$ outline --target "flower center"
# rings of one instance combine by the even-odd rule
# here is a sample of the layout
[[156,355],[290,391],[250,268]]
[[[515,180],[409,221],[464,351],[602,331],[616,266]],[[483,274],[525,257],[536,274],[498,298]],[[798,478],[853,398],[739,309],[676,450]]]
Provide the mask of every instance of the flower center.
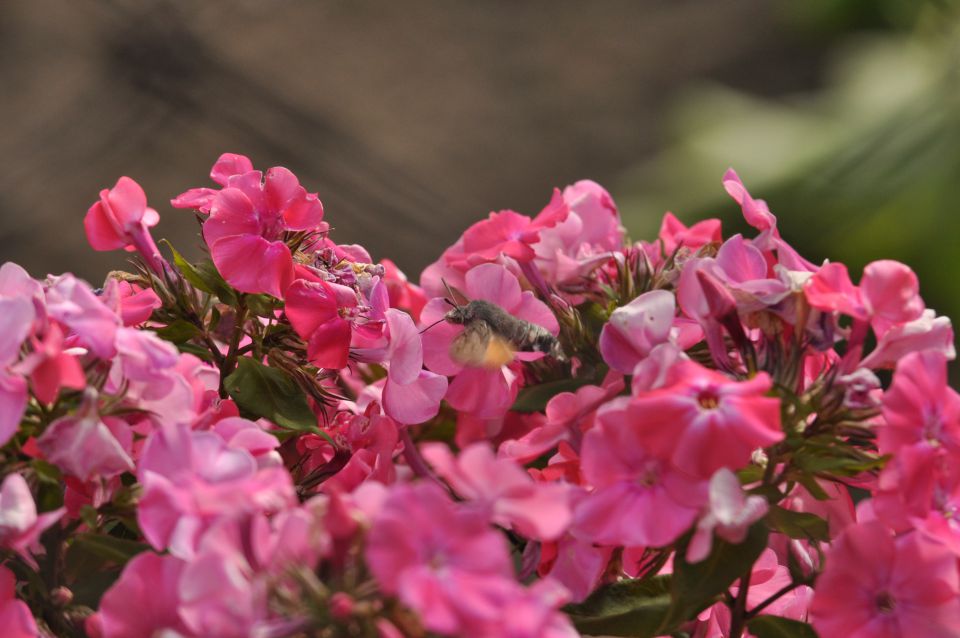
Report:
[[896,606],[896,600],[887,592],[882,592],[876,597],[875,602],[877,608],[881,613],[888,614],[893,612]]
[[707,389],[700,392],[697,397],[698,404],[704,409],[709,410],[716,409],[719,404],[719,397],[715,391],[711,389]]

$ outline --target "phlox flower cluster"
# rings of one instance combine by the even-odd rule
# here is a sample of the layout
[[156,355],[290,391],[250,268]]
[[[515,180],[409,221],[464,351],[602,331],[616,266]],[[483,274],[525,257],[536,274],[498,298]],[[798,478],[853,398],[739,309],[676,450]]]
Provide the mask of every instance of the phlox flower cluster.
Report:
[[151,236],[159,216],[136,181],[124,176],[89,208],[82,224],[94,250],[129,250],[133,265],[96,288],[69,274],[36,279],[11,262],[0,268],[0,631],[13,637],[165,638],[400,637],[552,638],[631,636],[884,638],[960,636],[960,395],[948,386],[948,362],[955,357],[951,323],[926,306],[911,268],[888,259],[867,264],[856,285],[843,263],[811,264],[782,238],[767,203],[752,197],[732,169],[722,181],[754,233],[725,237],[716,218],[688,226],[668,212],[653,241],[628,240],[612,197],[597,183],[585,180],[555,191],[535,217],[504,209],[472,225],[413,282],[389,259],[375,259],[360,245],[336,244],[319,198],[283,166],[258,171],[246,156],[224,153],[210,171],[214,187],[195,187],[170,200],[173,207],[196,212],[204,257],[191,260]]

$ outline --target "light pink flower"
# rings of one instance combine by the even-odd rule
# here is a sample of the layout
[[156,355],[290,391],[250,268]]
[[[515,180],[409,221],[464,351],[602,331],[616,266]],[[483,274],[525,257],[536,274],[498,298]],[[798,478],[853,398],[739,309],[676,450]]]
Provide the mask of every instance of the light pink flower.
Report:
[[35,316],[33,302],[28,298],[8,298],[0,297],[0,445],[4,444],[12,438],[18,429],[26,408],[28,398],[27,383],[23,376],[22,371],[9,369],[19,357],[21,346],[30,333]]
[[15,591],[16,582],[13,572],[0,564],[0,625],[3,629],[4,638],[37,638],[39,634],[35,621],[27,604],[16,598]]
[[203,235],[215,264],[228,283],[241,292],[266,293],[281,299],[294,278],[294,266],[290,249],[285,242],[286,232],[325,230],[322,206],[316,195],[307,193],[293,174],[284,167],[272,167],[263,177],[259,171],[251,171],[229,177],[225,188],[214,195],[210,205],[210,214],[203,226]]
[[503,536],[489,527],[489,520],[479,512],[458,506],[434,483],[402,484],[394,487],[374,522],[367,539],[366,561],[385,594],[398,596],[402,602],[417,612],[426,628],[439,633],[456,634],[468,628],[467,619],[485,618],[493,619],[501,613],[498,596],[505,591],[513,591],[512,567]]
[[742,543],[750,526],[765,515],[769,508],[765,498],[757,495],[746,496],[736,475],[728,469],[722,467],[710,478],[709,493],[709,509],[697,524],[696,531],[688,547],[686,559],[692,563],[704,560],[710,553],[712,545],[712,537],[714,533],[720,538],[734,544]]
[[630,374],[639,362],[648,355],[654,347],[669,340],[671,329],[676,311],[676,302],[673,294],[663,290],[653,290],[639,296],[628,304],[614,310],[601,332],[599,343],[600,352],[610,367],[626,374]]
[[401,424],[416,424],[425,422],[437,415],[442,400],[447,391],[448,382],[446,377],[423,369],[423,352],[421,337],[410,315],[399,310],[390,308],[385,313],[390,339],[387,355],[388,373],[383,392],[383,406],[386,413]]
[[99,607],[100,624],[103,638],[138,638],[161,635],[165,632],[174,632],[178,635],[189,636],[189,632],[178,614],[181,603],[180,584],[187,563],[171,555],[160,556],[151,552],[144,552],[134,557],[125,567],[119,579],[104,594]]
[[[447,390],[446,400],[455,409],[486,418],[502,416],[514,401],[519,387],[519,379],[509,365],[493,370],[477,367],[465,367],[450,358],[450,343],[464,331],[463,326],[442,321],[423,334],[423,358],[426,365],[432,372],[455,377]],[[540,325],[552,334],[558,334],[559,328],[556,318],[545,304],[537,299],[531,291],[521,291],[518,279],[504,267],[497,264],[482,264],[471,269],[466,275],[464,292],[470,300],[478,299],[493,302],[515,317]],[[433,298],[424,308],[421,319],[427,325],[440,320],[449,309],[449,305],[441,298]],[[515,359],[527,361],[541,358],[543,353],[518,352]]]
[[915,320],[893,326],[882,335],[873,351],[860,362],[860,366],[874,369],[881,368],[893,368],[900,359],[912,352],[927,350],[936,350],[949,360],[955,359],[954,333],[949,317],[937,316],[932,309],[927,309]]
[[164,427],[150,435],[143,450],[137,472],[144,489],[138,512],[138,521],[148,541],[157,549],[168,549],[174,554],[188,559],[193,556],[205,531],[219,519],[260,512],[275,512],[290,507],[296,501],[290,476],[283,468],[273,467],[259,469],[255,458],[245,449],[230,447],[217,433],[190,431],[186,426]]
[[707,502],[707,483],[676,468],[667,460],[652,455],[640,436],[640,426],[631,416],[626,406],[626,399],[618,399],[609,403],[597,415],[598,424],[584,436],[581,461],[584,479],[596,489],[576,505],[572,533],[579,538],[606,545],[658,547],[671,543],[693,524],[700,509]]
[[488,444],[480,442],[469,446],[455,458],[446,445],[441,443],[428,443],[421,447],[422,454],[441,477],[447,481],[459,496],[484,508],[492,514],[492,521],[504,527],[514,529],[523,536],[539,540],[555,540],[565,532],[572,519],[567,486],[559,483],[536,482],[514,461],[507,459],[496,459]]
[[120,178],[112,189],[105,189],[100,192],[100,200],[90,207],[84,219],[84,225],[89,243],[94,250],[103,251],[122,249],[138,251],[152,271],[159,275],[163,275],[165,263],[150,234],[149,228],[159,223],[159,214],[153,209],[148,207],[145,193],[138,183],[126,176]]
[[557,541],[543,543],[541,547],[541,561],[537,571],[541,577],[546,575],[560,583],[569,591],[572,602],[580,602],[586,599],[599,585],[615,548],[610,546],[601,546],[589,541],[581,540],[569,533]]
[[91,386],[86,392],[81,406],[76,413],[59,418],[49,425],[37,442],[47,460],[61,468],[65,472],[83,481],[87,481],[96,476],[110,477],[135,468],[130,454],[133,436],[128,425],[119,419],[113,418],[102,419],[98,410],[98,395]]
[[945,547],[912,532],[896,539],[881,523],[871,522],[849,526],[834,543],[827,556],[826,568],[817,581],[811,612],[814,626],[821,638],[884,638],[922,636],[926,638],[946,638],[960,635],[960,584],[956,557]]
[[58,521],[66,511],[62,508],[38,515],[32,494],[24,478],[19,473],[10,473],[0,485],[0,546],[18,553],[28,564],[35,565],[31,552],[40,551],[39,538],[43,531]]
[[506,588],[497,591],[494,600],[502,612],[492,618],[480,618],[476,624],[472,623],[466,625],[462,634],[466,638],[577,638],[581,635],[574,629],[568,617],[559,612],[559,608],[569,600],[569,594],[561,585],[550,579],[537,581],[527,589],[516,583],[512,591]]
[[116,353],[115,339],[117,331],[121,325],[120,318],[115,311],[104,304],[87,283],[69,274],[48,278],[45,286],[46,308],[50,318],[55,319],[68,327],[79,343],[70,345],[83,345],[99,358],[106,360],[112,359]]

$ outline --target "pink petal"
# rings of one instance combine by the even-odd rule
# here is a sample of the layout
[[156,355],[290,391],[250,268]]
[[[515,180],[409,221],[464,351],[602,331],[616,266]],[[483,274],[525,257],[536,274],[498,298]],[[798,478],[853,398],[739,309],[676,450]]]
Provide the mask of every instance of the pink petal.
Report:
[[390,377],[396,384],[405,385],[411,383],[417,378],[423,365],[423,353],[420,336],[412,319],[407,313],[394,309],[388,309],[385,314],[390,336],[388,359],[390,365],[389,372]]
[[220,156],[211,169],[210,176],[212,180],[222,186],[226,186],[230,177],[236,175],[249,173],[254,170],[251,160],[247,157],[243,155],[230,153],[225,153]]
[[404,424],[416,424],[425,422],[437,415],[440,403],[447,391],[448,382],[445,376],[435,374],[425,370],[421,370],[416,380],[406,385],[400,385],[388,377],[383,394],[384,409],[387,414],[398,422]]
[[489,301],[499,305],[504,308],[511,309],[518,305],[521,300],[521,291],[518,279],[504,267],[498,264],[482,264],[471,269],[466,275],[466,294],[471,299],[479,299]]
[[218,270],[229,284],[241,292],[254,293],[266,293],[282,299],[286,290],[294,280],[294,266],[289,248],[281,241],[270,242],[257,235],[237,235],[224,237],[216,241],[211,247],[211,254]]

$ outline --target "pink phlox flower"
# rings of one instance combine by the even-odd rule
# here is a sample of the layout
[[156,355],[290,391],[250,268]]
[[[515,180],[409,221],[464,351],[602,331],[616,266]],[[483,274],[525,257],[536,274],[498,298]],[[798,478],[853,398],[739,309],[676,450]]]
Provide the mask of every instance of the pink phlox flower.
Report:
[[105,360],[111,360],[116,354],[116,334],[121,325],[120,317],[95,294],[88,284],[69,274],[65,274],[57,277],[49,277],[45,284],[46,309],[49,317],[58,321],[69,328],[72,338],[68,339],[68,346],[80,345],[88,348],[96,356]]
[[551,201],[534,219],[510,210],[490,213],[488,219],[473,224],[463,234],[462,252],[453,253],[448,250],[442,258],[462,270],[467,270],[471,267],[486,262],[494,261],[502,254],[522,263],[532,261],[536,255],[533,245],[540,239],[540,231],[555,226],[569,216],[569,206],[559,189],[555,189]]
[[691,563],[702,561],[709,555],[712,547],[712,539],[714,532],[720,538],[734,544],[739,544],[743,541],[750,526],[765,515],[769,508],[766,498],[756,495],[746,496],[736,475],[727,468],[721,468],[711,477],[709,487],[709,506],[706,512],[697,523],[696,531],[688,547],[686,558]]
[[263,176],[258,170],[228,177],[226,188],[215,194],[210,204],[210,214],[203,226],[203,235],[215,264],[228,283],[241,292],[265,293],[281,299],[294,278],[294,265],[290,249],[285,242],[287,232],[325,232],[328,226],[323,221],[323,207],[315,194],[307,193],[293,174],[284,167],[273,167]]
[[384,258],[381,262],[385,272],[383,279],[388,295],[390,307],[401,309],[409,313],[415,322],[419,321],[420,312],[427,301],[427,296],[421,287],[410,282],[405,274],[398,268],[394,262]]
[[662,458],[669,458],[679,469],[706,480],[722,467],[737,469],[749,463],[754,450],[779,442],[785,437],[780,424],[780,400],[766,395],[773,383],[768,374],[762,372],[747,381],[736,381],[691,361],[680,361],[670,370],[674,381],[668,386],[639,395],[632,399],[627,410],[636,427],[637,435],[643,446],[653,454]]
[[16,298],[0,297],[0,446],[11,439],[19,428],[20,421],[25,412],[28,399],[27,383],[23,375],[25,371],[19,368],[10,369],[19,357],[22,345],[31,332],[35,317],[34,305],[29,298]]
[[159,297],[152,288],[144,288],[125,281],[121,281],[109,276],[104,285],[102,295],[105,304],[120,315],[123,326],[138,326],[148,321],[154,310],[161,307],[162,303]]
[[[230,178],[236,175],[242,175],[253,172],[254,168],[249,158],[242,155],[230,153],[225,153],[220,156],[211,169],[210,178],[222,187],[227,187]],[[193,188],[171,200],[171,204],[174,208],[183,209],[195,209],[204,214],[209,214],[211,203],[219,190],[211,188]]]
[[662,257],[654,262],[659,264],[663,257],[669,258],[681,247],[685,248],[691,252],[695,252],[707,244],[722,242],[721,220],[715,218],[700,221],[689,227],[685,226],[673,213],[668,212],[664,215],[657,238],[662,242]]
[[601,331],[599,342],[600,353],[611,368],[627,374],[631,373],[638,363],[649,354],[654,347],[669,340],[676,311],[676,302],[673,294],[664,290],[652,290],[641,295],[626,305],[615,309]]
[[403,603],[419,614],[425,628],[442,634],[460,634],[479,618],[492,620],[501,614],[501,594],[514,591],[513,570],[504,537],[489,526],[489,519],[476,510],[455,504],[440,487],[432,483],[396,484],[370,528],[365,551],[366,561],[384,593],[398,596]]
[[382,396],[384,411],[401,424],[414,424],[426,422],[438,414],[441,400],[447,392],[448,382],[445,376],[423,369],[423,348],[420,334],[409,314],[393,308],[386,310],[386,320],[389,332],[389,345],[387,355],[388,373]]
[[953,331],[951,321],[948,317],[936,315],[933,309],[926,309],[920,317],[915,320],[895,325],[885,332],[878,340],[876,347],[860,362],[860,366],[873,369],[894,368],[897,362],[910,353],[928,350],[940,352],[947,360],[953,360],[956,356]]
[[358,299],[354,290],[338,284],[333,284],[316,278],[315,280],[299,279],[288,288],[284,312],[297,334],[307,341],[307,355],[310,362],[319,367],[339,370],[347,365],[353,327],[353,320],[358,314]]
[[137,474],[144,489],[138,512],[138,521],[148,541],[157,549],[168,549],[174,554],[188,559],[195,554],[197,546],[206,530],[220,518],[284,510],[296,502],[290,475],[281,467],[258,468],[256,459],[245,449],[230,446],[217,433],[192,431],[182,425],[159,429],[150,435],[142,452]]
[[33,395],[42,403],[49,404],[55,400],[61,388],[68,388],[81,391],[86,385],[86,378],[79,360],[64,347],[64,337],[63,330],[57,322],[49,322],[42,336],[33,335],[30,339],[32,350],[16,367],[17,371],[29,376]]
[[537,573],[542,577],[548,575],[561,584],[569,591],[572,602],[580,602],[586,599],[600,584],[613,553],[614,547],[598,545],[592,542],[581,540],[568,533],[556,541],[544,542],[541,547],[541,558]]
[[[422,335],[424,364],[433,372],[448,376],[455,376],[447,391],[446,400],[455,409],[486,418],[500,416],[512,405],[520,386],[519,376],[509,364],[493,370],[480,367],[467,367],[453,360],[450,355],[451,343],[464,331],[464,326],[440,321],[450,308],[443,298],[433,298],[424,308],[420,321],[427,325],[439,322]],[[511,315],[542,327],[554,335],[558,334],[559,326],[553,312],[530,291],[521,291],[518,279],[503,266],[496,264],[482,264],[471,269],[466,275],[464,292],[470,300],[479,299],[497,304]],[[542,358],[543,353],[517,352],[514,359],[528,361]]]
[[506,588],[496,590],[494,600],[500,603],[501,613],[493,618],[481,618],[477,624],[467,624],[463,633],[464,638],[578,638],[580,634],[573,627],[568,617],[559,611],[560,607],[570,600],[569,592],[560,584],[550,578],[537,581],[527,588],[515,583],[512,591]]
[[38,514],[32,493],[25,479],[18,473],[11,473],[6,476],[0,486],[0,547],[10,550],[20,555],[23,560],[36,569],[36,564],[32,554],[42,551],[38,538],[44,531],[59,520],[65,512],[64,507],[52,511]]
[[158,555],[151,552],[145,552],[136,556],[126,564],[120,577],[104,594],[100,602],[98,615],[103,638],[139,638],[162,635],[166,632],[173,632],[179,636],[190,636],[191,633],[180,618],[181,592],[181,580],[187,565],[185,561],[171,555]]
[[84,225],[88,241],[93,249],[99,251],[108,251],[120,249],[139,252],[154,273],[160,275],[164,273],[165,263],[148,230],[159,222],[159,214],[153,209],[147,206],[146,196],[141,186],[130,177],[120,177],[113,189],[103,189],[100,193],[100,199],[90,207],[84,219]]
[[902,446],[922,444],[938,447],[944,447],[954,454],[960,453],[960,395],[947,384],[947,358],[940,352],[933,350],[908,353],[898,361],[890,388],[884,393],[882,399],[884,423],[878,429],[878,447],[882,454],[896,453]]
[[555,540],[565,532],[571,521],[570,500],[568,487],[561,483],[536,482],[514,461],[507,459],[497,459],[487,443],[480,442],[467,447],[456,458],[446,445],[441,443],[429,443],[421,446],[421,452],[441,478],[447,481],[459,496],[489,511],[495,523],[509,529],[514,529],[523,536],[538,540]]
[[[378,403],[372,402],[362,414],[353,414],[345,411],[337,414],[327,432],[336,443],[340,449],[348,452],[350,457],[345,466],[335,475],[323,483],[320,489],[325,492],[353,492],[363,481],[372,480],[387,484],[393,483],[396,478],[396,469],[392,460],[398,449],[399,437],[399,426],[391,417],[382,414]],[[331,455],[324,463],[333,459]]]
[[597,415],[597,425],[584,435],[582,454],[582,469],[585,480],[595,489],[576,505],[572,533],[579,538],[607,545],[659,547],[671,543],[690,527],[702,506],[707,502],[707,483],[674,467],[669,461],[651,454],[640,435],[641,429],[629,411],[626,398],[618,398],[608,403]]
[[632,371],[631,391],[634,396],[672,384],[675,380],[676,374],[674,367],[680,362],[690,360],[682,348],[671,341],[655,346],[644,359],[640,360]]
[[504,441],[499,447],[498,454],[501,458],[509,458],[519,463],[527,463],[556,447],[562,441],[572,442],[579,447],[583,434],[593,426],[597,409],[624,389],[624,381],[622,376],[612,371],[604,380],[601,386],[587,385],[574,392],[562,392],[551,398],[545,409],[546,418],[542,425],[535,427],[518,439]]
[[3,629],[5,638],[38,638],[40,635],[29,607],[26,603],[16,598],[16,580],[14,574],[7,568],[0,564],[0,625]]
[[80,517],[81,510],[85,505],[97,508],[111,501],[113,497],[122,486],[121,477],[117,475],[107,479],[96,477],[88,481],[84,481],[72,476],[64,476],[64,504],[67,518],[76,519]]
[[282,460],[278,451],[280,443],[276,437],[266,431],[258,423],[239,417],[228,417],[215,423],[212,430],[222,438],[230,448],[243,449],[250,453],[257,462],[258,468],[275,467],[282,466]]
[[947,638],[960,634],[960,585],[956,557],[944,546],[913,532],[896,538],[881,523],[871,522],[849,526],[833,544],[827,556],[825,569],[818,579],[810,611],[814,626],[821,638],[920,636],[927,638]]
[[112,417],[100,417],[97,392],[91,387],[85,390],[83,401],[76,413],[58,418],[49,425],[36,442],[47,460],[61,468],[64,472],[86,482],[97,475],[107,478],[135,469],[131,456],[133,434],[128,425],[120,419]]
[[538,241],[532,245],[536,255],[534,262],[547,281],[554,285],[574,282],[586,276],[599,265],[612,257],[614,251],[622,247],[624,230],[620,223],[619,212],[608,192],[593,181],[582,180],[564,189],[563,199],[569,209],[567,217],[554,225],[540,230]]
[[[747,609],[755,607],[791,583],[791,579],[788,569],[779,563],[774,552],[768,548],[763,551],[751,570],[750,586],[747,596]],[[809,605],[814,592],[809,586],[799,586],[779,598],[764,609],[761,613],[802,621],[806,620]],[[728,638],[731,618],[729,607],[722,603],[717,603],[698,614],[698,624],[693,634],[694,638]],[[729,589],[731,596],[736,597],[740,589],[739,581]]]

